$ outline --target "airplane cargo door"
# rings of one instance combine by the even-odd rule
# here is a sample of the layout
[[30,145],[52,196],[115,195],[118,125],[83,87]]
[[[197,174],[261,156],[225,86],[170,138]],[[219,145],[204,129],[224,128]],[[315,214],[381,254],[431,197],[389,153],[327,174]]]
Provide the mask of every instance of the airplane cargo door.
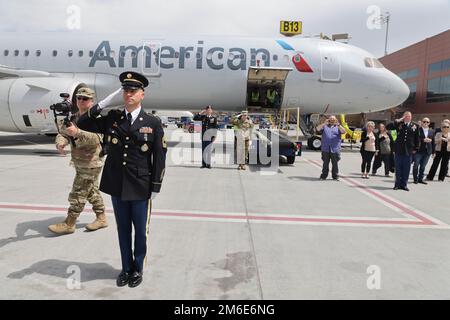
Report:
[[143,46],[139,53],[139,64],[143,74],[150,77],[156,77],[160,76],[160,58],[161,52],[162,40],[143,40]]
[[339,82],[341,79],[341,65],[339,57],[334,43],[330,41],[329,43],[320,43],[321,65],[321,81],[326,82]]
[[247,79],[247,90],[246,97],[247,105],[249,109],[264,111],[264,109],[279,109],[282,105],[284,93],[285,83],[287,77],[292,68],[255,67],[249,67]]

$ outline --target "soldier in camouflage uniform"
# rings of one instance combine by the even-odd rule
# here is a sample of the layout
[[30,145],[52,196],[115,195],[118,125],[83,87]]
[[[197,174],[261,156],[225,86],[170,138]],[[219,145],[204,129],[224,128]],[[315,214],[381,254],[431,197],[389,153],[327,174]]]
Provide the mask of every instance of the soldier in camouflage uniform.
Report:
[[252,131],[254,125],[248,115],[248,111],[243,111],[242,113],[234,118],[232,122],[236,129],[235,132],[237,143],[236,151],[237,155],[238,170],[246,170],[246,164],[248,159],[249,147]]
[[[68,234],[74,232],[76,221],[84,208],[86,201],[90,202],[96,215],[96,219],[91,223],[86,226],[86,230],[93,231],[108,226],[105,214],[105,208],[103,200],[98,187],[98,179],[102,169],[103,163],[100,153],[102,149],[101,145],[102,135],[81,130],[75,125],[79,117],[93,106],[94,91],[88,88],[82,88],[77,91],[77,104],[79,111],[72,120],[72,125],[67,127],[60,123],[60,132],[56,138],[56,148],[61,154],[65,154],[64,148],[70,144],[71,146],[71,164],[76,170],[76,174],[68,200],[70,204],[65,221],[61,223],[50,225],[49,230],[57,234]],[[74,138],[75,146],[70,142],[70,133],[77,132]]]

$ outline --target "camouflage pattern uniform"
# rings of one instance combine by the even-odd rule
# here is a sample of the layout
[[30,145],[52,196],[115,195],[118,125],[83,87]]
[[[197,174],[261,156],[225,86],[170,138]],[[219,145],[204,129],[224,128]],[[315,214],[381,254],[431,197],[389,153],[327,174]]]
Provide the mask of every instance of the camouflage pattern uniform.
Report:
[[[104,203],[99,190],[99,176],[101,172],[103,164],[102,158],[100,157],[102,136],[101,134],[92,133],[79,129],[78,134],[74,137],[75,143],[74,147],[70,142],[70,138],[66,133],[65,128],[61,120],[60,127],[60,132],[56,138],[56,145],[63,146],[71,145],[71,160],[70,165],[75,167],[76,173],[71,191],[68,198],[70,205],[66,220],[62,223],[49,226],[50,230],[58,234],[73,233],[75,230],[75,222],[83,210],[87,200],[91,203],[97,218],[94,222],[86,226],[87,229],[93,231],[107,226]],[[72,121],[76,123],[77,117]]]
[[250,118],[249,119],[248,115],[246,121],[239,117],[233,120],[233,124],[237,130],[236,131],[237,145],[236,149],[237,157],[237,162],[239,166],[238,169],[242,169],[245,170],[245,163],[246,165],[249,149],[249,141],[251,137],[251,133],[254,125]]

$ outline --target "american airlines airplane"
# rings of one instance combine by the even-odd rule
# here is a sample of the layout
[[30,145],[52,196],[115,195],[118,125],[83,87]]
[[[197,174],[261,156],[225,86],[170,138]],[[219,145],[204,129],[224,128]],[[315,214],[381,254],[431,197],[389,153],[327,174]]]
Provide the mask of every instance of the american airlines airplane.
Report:
[[[401,104],[409,96],[409,88],[400,78],[388,70],[371,54],[354,46],[331,41],[312,38],[285,38],[279,39],[200,36],[182,37],[157,37],[126,35],[93,35],[65,33],[30,34],[0,33],[0,131],[54,133],[56,129],[49,106],[62,100],[58,95],[64,91],[72,96],[81,86],[88,86],[96,90],[97,100],[101,100],[119,87],[118,74],[128,70],[144,73],[150,82],[143,105],[147,110],[196,110],[210,104],[217,110],[230,111],[240,111],[249,105],[251,91],[258,90],[263,97],[268,87],[276,88],[279,95],[279,103],[276,107],[263,105],[265,112],[271,108],[300,108],[301,114],[327,113],[332,114],[369,112],[387,109]],[[121,104],[120,94],[112,103],[115,107]]]

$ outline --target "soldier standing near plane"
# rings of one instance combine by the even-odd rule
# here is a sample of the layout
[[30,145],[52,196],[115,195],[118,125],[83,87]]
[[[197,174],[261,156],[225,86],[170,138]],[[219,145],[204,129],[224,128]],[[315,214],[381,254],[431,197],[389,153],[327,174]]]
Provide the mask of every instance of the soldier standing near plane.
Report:
[[68,198],[70,205],[65,221],[61,223],[50,225],[48,229],[57,234],[69,234],[74,232],[77,219],[83,210],[87,200],[91,203],[96,216],[95,221],[87,225],[86,229],[90,231],[94,231],[108,226],[105,214],[105,208],[102,197],[98,188],[98,178],[102,169],[103,163],[100,153],[102,149],[101,145],[102,135],[77,129],[75,125],[80,116],[87,112],[93,105],[93,100],[95,93],[91,88],[81,88],[76,92],[78,112],[72,120],[73,125],[67,127],[60,123],[60,132],[56,138],[56,147],[59,153],[65,154],[65,147],[70,144],[70,135],[74,138],[75,144],[71,145],[71,163],[75,168],[76,174],[71,191]]
[[[106,106],[121,89],[112,94],[81,117],[79,121],[79,127],[97,125],[97,132],[107,135],[108,154],[102,176],[100,190],[111,195],[117,225],[122,265],[122,270],[116,281],[117,286],[123,286],[136,287],[142,282],[144,265],[146,261],[148,236],[152,201],[160,191],[165,171],[166,145],[161,121],[157,118],[146,113],[140,105],[144,97],[144,88],[148,86],[148,81],[145,76],[135,72],[123,72],[119,77],[122,85],[125,110],[113,109],[105,116],[100,115],[101,109]],[[132,228],[133,224],[135,233],[134,242],[134,253],[132,246]]]
[[192,118],[196,121],[202,121],[202,132],[201,136],[202,144],[202,164],[201,168],[206,168],[211,169],[211,161],[212,147],[211,145],[214,141],[216,137],[217,133],[218,124],[217,123],[217,117],[213,113],[212,106],[208,105],[206,108]]
[[392,123],[389,124],[385,127],[390,130],[396,130],[397,134],[397,138],[395,142],[395,172],[396,176],[394,190],[400,189],[405,191],[409,191],[407,184],[411,167],[412,157],[415,155],[419,148],[419,126],[412,122],[412,112],[406,111],[401,119],[397,119]]
[[250,141],[253,127],[254,126],[252,120],[248,116],[248,111],[243,111],[241,114],[236,116],[233,120],[233,124],[237,130],[235,131],[236,137],[236,152],[237,156],[238,170],[246,170],[246,165],[248,157]]

